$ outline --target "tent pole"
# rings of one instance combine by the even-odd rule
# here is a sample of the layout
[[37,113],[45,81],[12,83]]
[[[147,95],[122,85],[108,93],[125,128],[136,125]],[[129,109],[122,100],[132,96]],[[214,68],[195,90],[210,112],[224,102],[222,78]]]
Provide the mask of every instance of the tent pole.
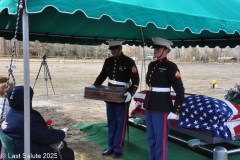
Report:
[[140,91],[142,91],[142,78],[143,76],[142,77],[143,73],[143,67],[144,65],[145,72],[146,74],[145,62],[145,58],[144,45],[145,45],[144,36],[143,32],[142,27],[140,27],[142,38],[143,45],[142,46],[143,50],[142,48],[142,61],[141,70],[140,85]]
[[27,156],[23,159],[27,160],[30,160],[30,119],[30,85],[29,66],[29,23],[28,14],[26,11],[26,9],[23,9],[22,23],[23,33],[23,46],[24,70],[24,152]]

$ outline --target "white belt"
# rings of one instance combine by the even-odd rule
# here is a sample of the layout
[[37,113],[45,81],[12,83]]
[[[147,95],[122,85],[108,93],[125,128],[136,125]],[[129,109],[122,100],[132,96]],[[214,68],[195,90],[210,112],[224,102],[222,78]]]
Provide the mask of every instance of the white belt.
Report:
[[154,87],[149,87],[149,91],[160,92],[169,92],[172,90],[170,88],[166,88]]
[[109,79],[108,82],[112,84],[121,85],[125,86],[126,87],[130,86],[129,85],[129,83],[121,82]]

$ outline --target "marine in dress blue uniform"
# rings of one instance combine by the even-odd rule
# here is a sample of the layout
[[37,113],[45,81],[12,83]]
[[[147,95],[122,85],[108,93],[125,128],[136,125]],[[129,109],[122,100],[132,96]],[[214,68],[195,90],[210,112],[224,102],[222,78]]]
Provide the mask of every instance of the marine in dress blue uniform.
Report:
[[[146,118],[147,132],[148,142],[150,149],[150,153],[149,160],[168,160],[168,135],[169,131],[170,119],[177,119],[182,104],[184,99],[184,89],[182,81],[180,72],[176,64],[172,62],[167,59],[167,55],[170,51],[170,45],[172,45],[172,42],[162,38],[158,37],[153,37],[154,45],[154,54],[157,60],[149,63],[146,78],[146,82],[150,90],[147,91],[144,103],[144,107],[146,111]],[[172,87],[176,93],[176,99],[173,105],[172,100],[170,93]]]
[[[125,103],[118,103],[110,102],[106,102],[107,113],[108,133],[108,149],[103,152],[102,151],[102,155],[112,155],[113,153],[113,158],[117,158],[121,156],[123,152],[124,146],[124,139],[126,131],[126,127],[128,119],[128,105],[124,104],[129,103],[132,97],[138,89],[139,81],[139,76],[137,68],[135,62],[130,58],[126,56],[122,53],[122,41],[108,41],[109,45],[109,49],[110,49],[113,56],[106,59],[104,63],[103,67],[94,84],[95,85],[101,85],[106,79],[108,76],[108,85],[111,86],[128,87],[127,91],[124,95],[126,96]],[[131,84],[129,83],[131,79]]]

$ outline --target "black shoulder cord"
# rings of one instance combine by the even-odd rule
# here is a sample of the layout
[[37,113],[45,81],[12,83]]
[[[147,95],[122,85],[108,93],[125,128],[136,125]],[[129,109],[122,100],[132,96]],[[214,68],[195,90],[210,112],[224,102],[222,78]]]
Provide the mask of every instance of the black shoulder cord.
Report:
[[14,43],[12,47],[12,54],[9,68],[8,72],[8,76],[7,80],[6,89],[4,96],[4,101],[2,109],[0,122],[1,124],[4,120],[3,117],[5,105],[7,96],[9,81],[10,77],[12,77],[13,81],[13,89],[12,94],[10,98],[13,99],[14,92],[15,88],[15,80],[12,69],[12,62],[15,54],[16,42],[17,33],[18,25],[20,14],[21,10],[22,12],[23,6],[23,0],[20,0],[18,4],[18,11],[16,25],[14,37],[13,42],[14,40]]

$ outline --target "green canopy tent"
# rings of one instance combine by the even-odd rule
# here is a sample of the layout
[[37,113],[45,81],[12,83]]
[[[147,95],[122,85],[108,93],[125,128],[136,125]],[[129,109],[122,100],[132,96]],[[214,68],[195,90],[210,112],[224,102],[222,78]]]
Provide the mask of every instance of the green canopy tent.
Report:
[[[179,47],[183,46],[187,47],[196,45],[214,47],[216,46],[223,47],[227,46],[234,47],[239,44],[240,40],[239,29],[240,31],[240,12],[239,14],[240,2],[237,0],[223,0],[219,1],[211,0],[174,0],[168,1],[160,0],[156,1],[152,0],[86,0],[70,0],[66,1],[58,0],[25,0],[24,5],[24,9],[20,16],[19,26],[17,32],[17,40],[23,40],[24,56],[24,91],[25,117],[24,121],[25,141],[25,153],[30,154],[30,133],[29,88],[29,41],[39,40],[40,42],[57,43],[84,44],[101,44],[110,39],[124,40],[126,44],[145,45],[151,45],[151,38],[155,36],[159,36],[173,41],[174,45]],[[18,0],[0,0],[0,37],[11,40],[14,36],[16,20]]]
[[[213,47],[217,46],[222,47],[228,46],[233,47],[239,44],[240,40],[240,11],[239,13],[240,4],[238,0],[223,0],[219,1],[211,0],[183,0],[160,1],[152,0],[93,0],[83,1],[67,0],[69,1],[53,0],[50,1],[46,0],[26,0],[26,9],[29,19],[29,41],[39,40],[41,42],[46,42],[78,44],[98,44],[105,43],[105,39],[121,39],[125,40],[127,44],[146,44],[151,45],[151,38],[155,36],[159,36],[173,41],[174,46],[183,47],[194,46],[198,45],[202,47],[206,46]],[[10,40],[13,37],[16,23],[17,4],[17,0],[0,0],[0,36]],[[22,23],[20,20],[17,39],[22,40]]]

